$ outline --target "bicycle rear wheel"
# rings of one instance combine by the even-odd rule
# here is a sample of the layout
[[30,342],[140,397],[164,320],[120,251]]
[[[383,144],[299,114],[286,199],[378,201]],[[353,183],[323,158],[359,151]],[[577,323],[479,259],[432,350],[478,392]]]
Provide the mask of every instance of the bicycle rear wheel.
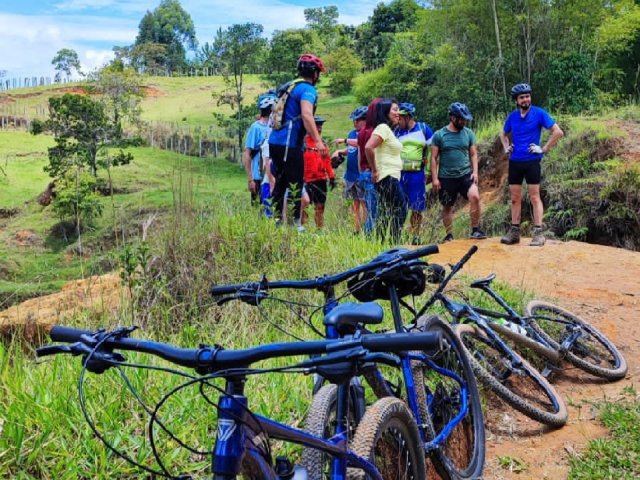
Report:
[[[355,454],[368,460],[375,465],[384,480],[413,480],[429,478],[426,472],[425,456],[423,446],[415,419],[402,400],[390,397],[379,399],[368,408],[357,429],[353,440],[351,449]],[[363,470],[355,468],[348,468],[348,476],[349,480],[364,480],[366,474]]]
[[[436,315],[420,316],[417,321],[417,328],[421,331],[438,331],[442,333],[443,350],[421,352],[433,361],[438,366],[454,373],[461,378],[466,388],[467,414],[461,421],[446,437],[437,457],[434,461],[434,467],[443,478],[451,472],[458,478],[465,479],[481,477],[485,459],[485,432],[481,401],[473,371],[462,344],[449,322]],[[460,384],[452,378],[429,369],[423,362],[413,361],[412,368],[421,418],[431,419],[436,437],[459,414],[462,400]],[[442,467],[446,468],[447,472],[441,472]]]
[[[531,324],[546,341],[563,353],[567,361],[584,371],[599,377],[611,380],[617,380],[625,377],[627,370],[627,363],[623,356],[618,349],[608,338],[587,322],[571,312],[554,304],[538,300],[529,301],[524,309],[525,315],[531,317]],[[562,344],[573,336],[573,327],[579,327],[580,335],[573,341],[568,341],[566,346]]]
[[[461,324],[454,327],[455,333],[461,340],[477,379],[516,410],[541,423],[555,428],[563,426],[566,422],[568,414],[565,403],[550,383],[534,368],[514,351],[508,351],[480,330],[469,325]],[[520,364],[515,366],[512,358],[516,359]]]

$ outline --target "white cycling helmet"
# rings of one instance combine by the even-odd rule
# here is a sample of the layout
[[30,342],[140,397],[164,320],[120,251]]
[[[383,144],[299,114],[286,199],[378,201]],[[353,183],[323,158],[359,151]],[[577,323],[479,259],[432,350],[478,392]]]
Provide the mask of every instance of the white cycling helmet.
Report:
[[273,95],[261,95],[259,98],[258,102],[258,106],[260,110],[266,109],[266,108],[275,106],[276,102],[276,97]]

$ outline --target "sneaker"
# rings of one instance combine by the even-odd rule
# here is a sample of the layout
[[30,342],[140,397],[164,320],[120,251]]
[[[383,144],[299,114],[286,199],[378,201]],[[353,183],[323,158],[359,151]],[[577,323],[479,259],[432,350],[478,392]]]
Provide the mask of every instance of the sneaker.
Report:
[[454,239],[453,235],[449,233],[445,237],[442,241],[441,243],[446,243],[454,240]]
[[486,239],[487,237],[485,233],[478,229],[477,229],[473,231],[472,232],[470,236],[471,239]]
[[520,242],[520,228],[516,226],[512,226],[507,234],[507,235],[501,238],[501,243],[504,244],[509,245],[516,244]]
[[545,243],[545,238],[543,234],[543,231],[541,227],[534,227],[532,240],[530,244],[530,246],[543,246]]

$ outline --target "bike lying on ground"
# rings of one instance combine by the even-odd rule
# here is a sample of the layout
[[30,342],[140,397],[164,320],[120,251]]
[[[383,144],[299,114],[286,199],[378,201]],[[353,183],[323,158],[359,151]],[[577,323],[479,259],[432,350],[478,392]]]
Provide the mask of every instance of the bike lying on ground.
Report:
[[[400,307],[402,296],[423,294],[427,280],[426,263],[419,258],[438,252],[436,245],[413,250],[392,249],[361,265],[337,274],[309,280],[268,282],[264,277],[260,282],[212,287],[213,296],[229,295],[218,300],[219,305],[235,298],[260,308],[265,300],[286,301],[271,294],[276,289],[318,290],[324,294],[324,304],[319,307],[326,313],[331,312],[342,298],[352,295],[361,301],[389,300],[396,332],[419,331],[438,331],[443,337],[444,349],[414,352],[402,358],[399,377],[404,387],[391,385],[374,363],[363,368],[363,376],[378,398],[404,396],[420,427],[421,441],[428,455],[442,478],[476,478],[481,476],[485,457],[484,423],[481,402],[472,370],[461,343],[447,322],[436,316],[411,317],[410,322],[404,323]],[[361,414],[364,408],[364,389],[357,379],[348,388],[332,385],[323,386],[321,377],[314,386],[314,399],[307,416],[307,428],[315,434],[327,437],[339,436],[348,439],[357,424],[362,425]],[[326,478],[330,459],[316,450],[306,448],[303,452],[303,462],[312,480]],[[355,320],[341,325],[326,324],[324,333],[311,325],[315,332],[328,338],[341,338],[358,332],[371,333],[367,324]],[[337,405],[346,394],[350,395],[348,423],[343,425],[335,421]],[[346,281],[349,287],[336,298],[336,286]]]
[[[398,366],[403,352],[410,350],[438,351],[442,347],[440,334],[432,332],[380,335],[354,335],[339,339],[268,344],[242,350],[225,350],[219,346],[201,346],[196,349],[184,349],[163,343],[130,338],[133,328],[122,328],[109,332],[100,330],[95,332],[55,326],[50,331],[51,340],[69,345],[51,345],[38,348],[37,352],[40,357],[63,353],[82,356],[82,367],[79,385],[81,405],[85,414],[83,380],[86,372],[101,374],[113,367],[120,369],[126,383],[149,415],[149,438],[153,452],[161,470],[155,470],[136,461],[105,441],[106,445],[116,454],[153,475],[180,480],[191,478],[185,475],[173,475],[162,463],[154,442],[154,427],[166,428],[158,416],[158,411],[169,397],[192,385],[198,385],[200,393],[209,404],[217,406],[217,424],[210,430],[217,433],[212,451],[212,471],[216,480],[231,480],[239,475],[252,480],[304,480],[307,476],[302,467],[295,466],[285,457],[273,458],[268,439],[276,439],[320,450],[333,458],[329,478],[336,480],[365,476],[378,480],[405,478],[421,480],[426,478],[426,466],[417,424],[403,402],[394,398],[385,398],[377,401],[367,410],[357,430],[351,450],[344,438],[327,439],[286,425],[254,412],[249,407],[245,384],[248,376],[269,372],[318,373],[336,385],[348,385],[351,377],[359,374],[363,365],[373,362]],[[160,367],[128,363],[121,350],[140,352],[156,356],[177,365],[195,370],[198,375],[177,372],[189,378],[183,385],[174,389],[152,409],[143,403],[122,371],[124,367],[166,370]],[[333,309],[326,321],[337,326],[355,319],[364,324],[375,324],[382,321],[383,309],[375,303],[345,304]],[[283,367],[264,369],[251,368],[252,364],[267,359],[297,355],[313,356],[308,359]],[[339,403],[337,421],[347,423],[347,405]],[[221,389],[210,382],[218,378],[224,379],[225,387]],[[209,395],[216,391],[220,394],[217,404],[212,403]]]
[[494,331],[495,321],[484,315],[482,310],[468,304],[455,302],[445,294],[445,288],[449,282],[478,249],[474,245],[469,251],[456,265],[452,266],[450,273],[446,277],[441,266],[439,272],[440,277],[439,285],[425,304],[416,314],[420,316],[438,301],[452,317],[455,331],[468,355],[474,372],[478,380],[516,410],[543,424],[556,428],[565,425],[568,415],[565,403],[555,389],[543,375],[516,352]]

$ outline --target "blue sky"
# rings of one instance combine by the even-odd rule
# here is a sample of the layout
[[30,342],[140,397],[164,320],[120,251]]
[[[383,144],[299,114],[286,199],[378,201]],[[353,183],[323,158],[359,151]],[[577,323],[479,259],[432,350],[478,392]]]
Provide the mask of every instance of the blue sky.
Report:
[[[0,0],[0,69],[8,72],[7,77],[53,76],[54,72],[51,60],[61,48],[71,48],[77,52],[84,70],[92,70],[102,65],[112,57],[112,46],[132,45],[137,34],[139,22],[148,10],[152,11],[160,4],[160,0]],[[350,25],[359,25],[369,17],[380,0],[248,0],[180,0],[182,7],[191,15],[199,42],[212,41],[218,28],[225,28],[233,24],[250,22],[263,24],[267,37],[276,29],[302,27],[305,23],[303,12],[305,8],[329,5],[338,5],[340,15],[339,22]]]

